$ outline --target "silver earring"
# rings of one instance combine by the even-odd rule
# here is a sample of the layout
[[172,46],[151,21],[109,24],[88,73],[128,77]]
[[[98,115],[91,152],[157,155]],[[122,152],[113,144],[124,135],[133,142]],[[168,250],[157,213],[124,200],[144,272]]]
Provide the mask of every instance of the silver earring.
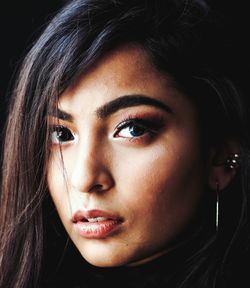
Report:
[[216,230],[218,233],[219,221],[219,183],[220,182],[216,181],[216,207],[215,211],[216,209],[215,224]]
[[225,162],[224,164],[226,168],[231,169],[231,170],[234,169],[238,168],[240,164],[240,158],[239,154],[235,153],[233,154],[231,154]]
[[[240,165],[240,158],[239,154],[235,153],[233,154],[231,154],[224,163],[225,168],[232,170],[238,168]],[[215,211],[216,215],[215,216],[215,224],[216,232],[218,232],[219,226],[219,193],[220,191],[219,182],[217,179],[216,184],[216,207]]]

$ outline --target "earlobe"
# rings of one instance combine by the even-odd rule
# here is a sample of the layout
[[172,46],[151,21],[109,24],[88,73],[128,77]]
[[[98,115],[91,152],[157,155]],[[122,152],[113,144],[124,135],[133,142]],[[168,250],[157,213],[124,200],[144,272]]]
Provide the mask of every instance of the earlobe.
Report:
[[219,160],[213,152],[212,158],[209,174],[209,180],[208,178],[209,185],[212,190],[216,190],[219,184],[220,190],[220,191],[225,189],[230,183],[236,174],[237,173],[237,169],[240,165],[240,157],[238,153],[230,153],[225,157],[222,156],[224,155],[220,155]]

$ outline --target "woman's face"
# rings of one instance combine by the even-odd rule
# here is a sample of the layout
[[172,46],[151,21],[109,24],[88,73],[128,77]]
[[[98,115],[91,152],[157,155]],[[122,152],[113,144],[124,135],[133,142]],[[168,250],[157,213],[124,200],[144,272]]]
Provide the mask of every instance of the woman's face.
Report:
[[48,183],[50,192],[62,222],[75,245],[84,258],[93,265],[105,267],[143,263],[166,252],[173,244],[173,240],[181,233],[191,220],[199,203],[204,184],[204,162],[201,155],[200,138],[196,110],[188,98],[176,89],[170,79],[155,69],[151,64],[145,52],[134,46],[123,46],[105,56],[72,87],[61,95],[59,105],[59,115],[50,116],[49,121],[52,128],[51,138],[52,143],[48,174]]

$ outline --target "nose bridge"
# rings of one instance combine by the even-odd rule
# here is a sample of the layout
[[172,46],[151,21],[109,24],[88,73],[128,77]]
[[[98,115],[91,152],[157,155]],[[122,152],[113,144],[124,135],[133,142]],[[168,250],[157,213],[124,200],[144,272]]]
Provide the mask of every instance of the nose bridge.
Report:
[[75,159],[72,170],[71,181],[72,186],[79,191],[84,192],[88,192],[92,191],[94,187],[102,187],[106,189],[111,185],[111,176],[110,172],[108,168],[107,158],[105,156],[105,147],[98,141],[92,137],[85,137],[82,139],[78,143],[75,155]]

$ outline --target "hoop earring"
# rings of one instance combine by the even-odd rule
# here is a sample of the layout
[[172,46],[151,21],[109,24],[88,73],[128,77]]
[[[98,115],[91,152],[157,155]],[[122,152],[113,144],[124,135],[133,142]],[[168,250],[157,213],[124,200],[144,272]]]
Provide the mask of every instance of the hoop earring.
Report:
[[218,232],[219,226],[219,191],[220,191],[219,187],[219,183],[220,182],[216,181],[216,207],[215,211],[216,209],[215,214],[216,212],[215,219],[215,224],[216,232]]
[[[231,170],[237,169],[240,165],[240,155],[236,153],[232,153],[234,154],[230,154],[224,163],[219,164],[218,166],[224,165],[225,168]],[[216,180],[216,206],[215,211],[216,215],[215,216],[215,224],[216,232],[218,232],[219,228],[219,197],[220,189],[219,182],[220,181]]]

